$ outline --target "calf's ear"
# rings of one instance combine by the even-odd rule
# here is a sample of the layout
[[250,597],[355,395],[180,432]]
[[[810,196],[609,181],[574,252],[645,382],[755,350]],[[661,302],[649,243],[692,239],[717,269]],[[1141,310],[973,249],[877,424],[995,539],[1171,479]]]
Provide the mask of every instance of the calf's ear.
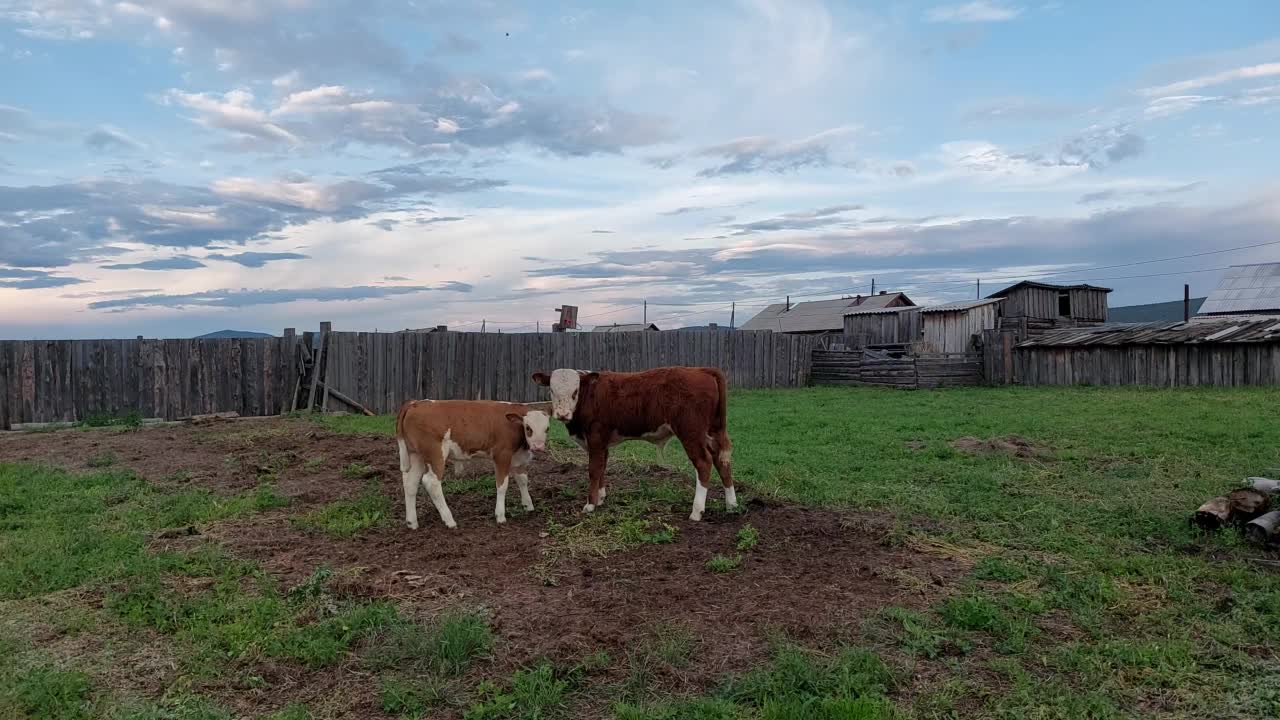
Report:
[[550,382],[550,376],[544,372],[534,372],[531,377],[534,383],[541,386],[548,386]]
[[580,376],[582,380],[588,383],[592,383],[599,379],[600,376],[598,372],[593,371],[591,372],[584,373]]
[[513,413],[506,414],[506,419],[512,422],[523,423],[523,418],[521,415]]

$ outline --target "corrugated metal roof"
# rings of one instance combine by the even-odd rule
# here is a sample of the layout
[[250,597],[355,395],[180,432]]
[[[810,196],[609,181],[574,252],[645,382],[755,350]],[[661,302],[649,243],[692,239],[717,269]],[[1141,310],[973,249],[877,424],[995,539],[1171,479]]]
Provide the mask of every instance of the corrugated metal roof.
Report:
[[1280,343],[1280,318],[1242,321],[1222,317],[1215,322],[1204,319],[1188,322],[1162,322],[1100,325],[1091,327],[1053,330],[1019,343],[1016,347],[1115,346],[1121,345],[1233,343]]
[[1074,284],[1064,285],[1036,282],[1038,281],[1022,281],[991,294],[988,298],[1004,297],[1009,293],[1017,289],[1025,287],[1053,290],[1067,290],[1071,289],[1080,290],[1095,290],[1110,293],[1112,289],[1099,286],[1094,286],[1086,284]]
[[1004,298],[987,298],[985,299],[954,302],[940,305],[921,307],[921,313],[950,312],[955,312],[962,311],[986,305],[994,304],[1002,302]]
[[1269,311],[1280,312],[1280,262],[1233,266],[1226,272],[1217,289],[1211,292],[1197,314],[1204,315]]
[[869,296],[855,297],[793,303],[789,311],[784,303],[771,304],[740,327],[744,330],[771,330],[775,332],[794,333],[843,331],[843,316],[852,312],[883,309],[900,297],[907,302],[912,302],[903,293],[888,293]]

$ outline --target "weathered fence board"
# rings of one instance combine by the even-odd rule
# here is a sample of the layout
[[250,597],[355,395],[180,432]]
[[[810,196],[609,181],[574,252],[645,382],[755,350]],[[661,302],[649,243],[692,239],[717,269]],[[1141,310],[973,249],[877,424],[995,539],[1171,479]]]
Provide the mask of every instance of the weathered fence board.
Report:
[[869,385],[912,389],[975,385],[982,381],[983,357],[973,353],[913,355],[898,357],[880,356],[870,351],[834,351],[814,350],[812,354],[812,384],[817,385]]
[[[531,381],[532,372],[566,367],[588,370],[636,371],[665,365],[721,367],[734,388],[801,387],[809,383],[811,341],[810,337],[751,331],[720,333],[667,331],[627,333],[504,334],[486,333],[369,333],[335,332],[330,335],[328,384],[378,413],[392,413],[403,400],[412,398],[457,399],[489,399],[523,402],[544,401],[546,392]],[[361,370],[361,358],[374,358],[372,371]],[[399,361],[385,365],[389,355]]]

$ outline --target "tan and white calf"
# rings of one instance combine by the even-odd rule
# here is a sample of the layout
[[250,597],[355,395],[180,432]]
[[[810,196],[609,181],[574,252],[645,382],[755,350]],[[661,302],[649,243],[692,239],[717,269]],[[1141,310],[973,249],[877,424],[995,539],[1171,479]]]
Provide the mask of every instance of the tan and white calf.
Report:
[[546,413],[526,405],[487,401],[443,401],[421,400],[405,402],[400,408],[395,425],[405,498],[406,523],[410,529],[418,529],[416,496],[419,483],[425,488],[445,525],[455,529],[456,524],[443,496],[442,483],[446,462],[488,457],[494,463],[496,487],[495,519],[500,524],[506,521],[505,498],[509,477],[514,475],[519,487],[522,503],[526,510],[534,509],[524,468],[531,460],[534,453],[545,449],[549,419]]

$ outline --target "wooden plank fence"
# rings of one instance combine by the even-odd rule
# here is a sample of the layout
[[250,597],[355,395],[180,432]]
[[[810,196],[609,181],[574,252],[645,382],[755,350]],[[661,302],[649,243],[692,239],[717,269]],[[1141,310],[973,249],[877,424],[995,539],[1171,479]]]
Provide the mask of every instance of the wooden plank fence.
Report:
[[677,330],[660,332],[529,334],[333,332],[330,337],[326,383],[376,413],[393,413],[403,400],[413,398],[454,399],[488,399],[530,403],[546,399],[546,391],[531,382],[532,373],[566,367],[587,370],[635,371],[664,366],[714,366],[724,370],[732,388],[802,387],[809,383],[811,337],[765,332],[702,332]]
[[960,353],[893,356],[873,351],[838,351],[814,350],[812,362],[812,384],[817,385],[866,385],[911,389],[978,385],[982,379],[982,356],[975,353]]
[[292,352],[293,334],[284,338],[240,339],[0,341],[0,430],[20,423],[79,421],[98,414],[115,416],[134,411],[145,417],[175,418],[217,412],[237,412],[243,415],[269,415],[279,413],[296,378]]
[[[318,336],[286,330],[285,337],[264,339],[0,341],[0,429],[23,423],[81,421],[95,414],[118,415],[135,410],[144,417],[173,418],[232,411],[247,416],[272,415],[298,408],[348,409],[331,396],[335,390],[376,412],[391,413],[408,398],[489,399],[523,402],[545,400],[545,391],[531,383],[532,372],[564,367],[625,371],[675,365],[720,367],[734,388],[802,387],[809,383],[812,338],[768,332],[666,332],[529,334],[328,332],[326,326]],[[298,355],[310,355],[322,383],[301,384]]]

